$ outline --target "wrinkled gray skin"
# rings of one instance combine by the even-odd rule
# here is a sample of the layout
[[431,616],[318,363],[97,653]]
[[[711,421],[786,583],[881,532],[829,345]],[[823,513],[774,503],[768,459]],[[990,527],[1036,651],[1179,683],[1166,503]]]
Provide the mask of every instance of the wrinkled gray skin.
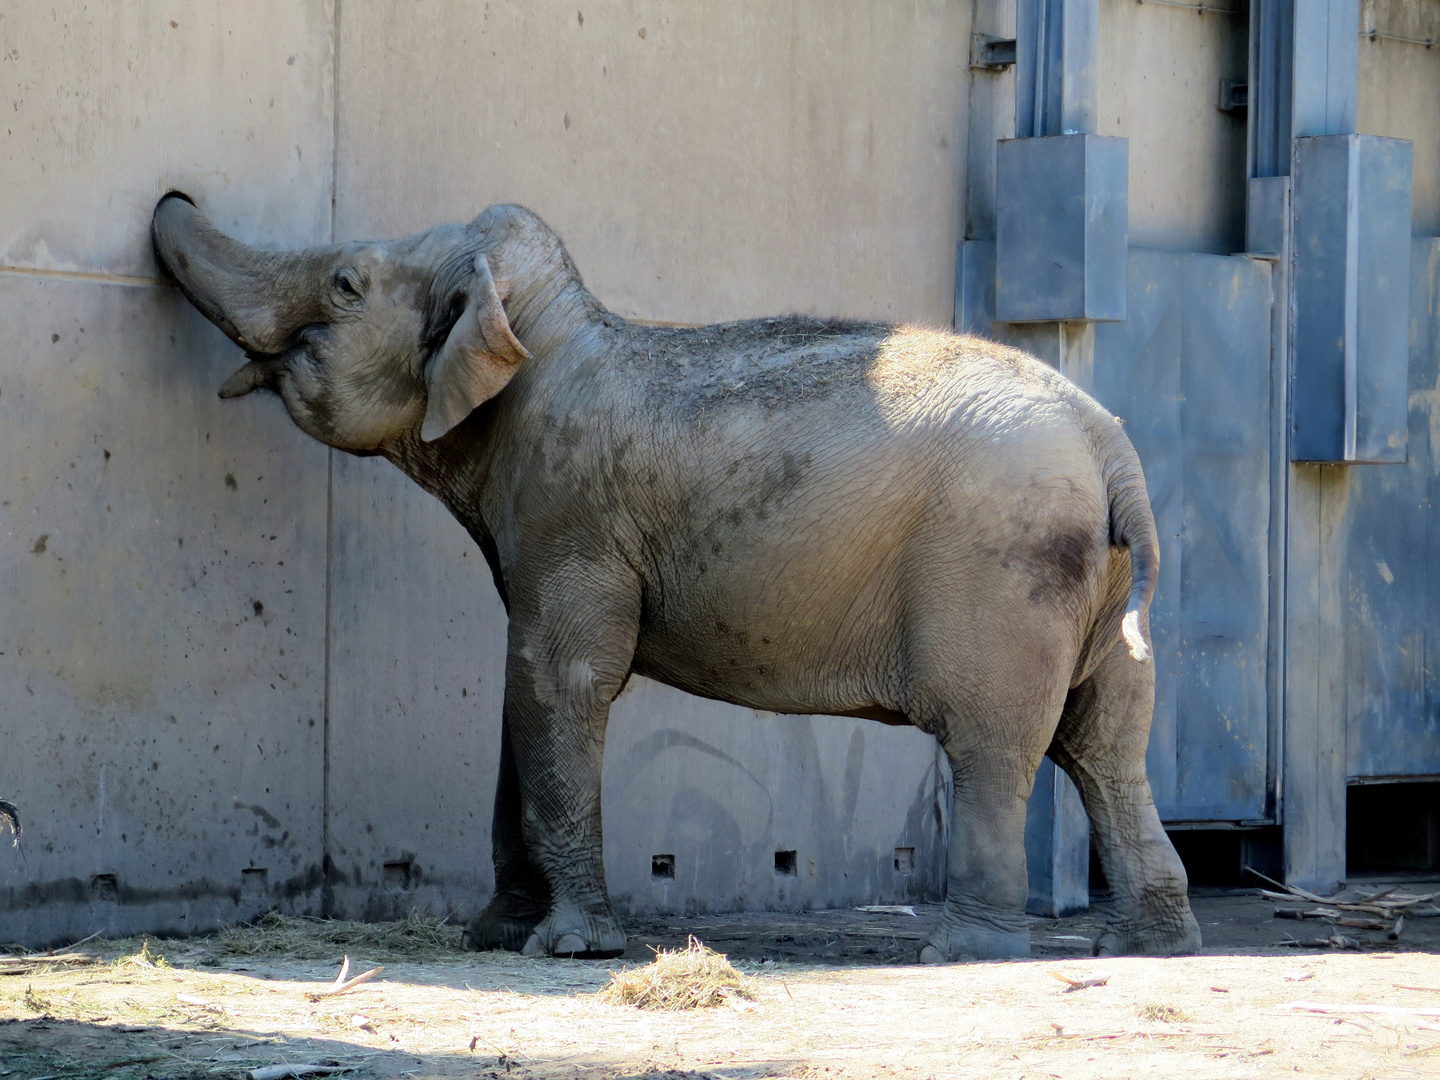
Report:
[[264,387],[280,394],[297,426],[333,448],[384,456],[452,510],[484,552],[509,615],[502,754],[493,832],[498,894],[466,933],[471,947],[593,957],[619,955],[627,940],[607,896],[601,857],[601,758],[610,704],[633,673],[753,709],[853,716],[918,727],[939,739],[954,769],[954,806],[944,918],[920,952],[925,961],[1027,955],[1024,815],[1035,771],[1047,751],[1079,785],[1117,901],[1117,917],[1096,942],[1097,953],[1188,954],[1201,944],[1181,864],[1161,828],[1143,766],[1154,692],[1145,617],[1159,558],[1139,461],[1117,422],[1055,371],[1016,350],[976,338],[903,327],[786,317],[683,330],[628,325],[589,294],[556,235],[529,211],[508,205],[392,243],[350,243],[283,254],[255,251],[220,234],[183,195],[160,201],[152,221],[156,253],[187,296],[252,358],[220,391],[226,398]]

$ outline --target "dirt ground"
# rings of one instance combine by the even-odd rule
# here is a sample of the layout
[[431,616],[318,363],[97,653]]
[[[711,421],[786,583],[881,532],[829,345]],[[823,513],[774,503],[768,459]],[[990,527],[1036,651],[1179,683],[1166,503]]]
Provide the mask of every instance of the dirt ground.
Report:
[[[445,926],[414,942],[399,932],[370,944],[335,935],[345,924],[296,924],[274,942],[261,929],[176,941],[87,942],[79,947],[101,962],[0,976],[0,1080],[171,1080],[243,1076],[252,1068],[281,1064],[338,1064],[359,1080],[442,1077],[588,1080],[927,1077],[1266,1077],[1299,1073],[1332,1077],[1440,1077],[1440,918],[1408,919],[1397,942],[1378,932],[1354,932],[1359,949],[1284,945],[1287,939],[1315,940],[1333,931],[1326,924],[1275,919],[1276,902],[1251,894],[1210,890],[1192,897],[1207,942],[1203,956],[1174,959],[1091,959],[1087,944],[1105,915],[1104,904],[1071,919],[1033,921],[1034,960],[921,968],[911,961],[939,906],[916,906],[916,916],[844,910],[797,915],[768,913],[635,919],[627,957],[613,962],[546,960],[452,950],[459,932]],[[593,996],[617,969],[647,963],[651,948],[680,948],[690,933],[729,957],[752,979],[757,998],[703,1011],[660,1013],[604,1003]],[[336,975],[346,951],[354,974],[383,963],[384,973],[340,996],[312,1000]],[[1388,1008],[1383,1012],[1311,1012],[1285,1006],[1294,1003]],[[1056,975],[1102,983],[1071,992]]]

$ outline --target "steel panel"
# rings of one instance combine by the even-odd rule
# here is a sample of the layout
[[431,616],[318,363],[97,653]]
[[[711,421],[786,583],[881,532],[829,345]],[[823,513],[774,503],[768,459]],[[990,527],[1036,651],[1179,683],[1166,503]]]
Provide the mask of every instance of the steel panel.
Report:
[[1089,824],[1078,789],[1070,779],[1046,757],[1037,771],[1034,789],[1028,804],[1025,831],[1025,846],[1028,874],[1027,912],[1053,918],[1064,917],[1087,908],[1089,904]]
[[[1262,819],[1269,805],[1266,657],[1268,641],[1272,286],[1269,264],[1258,259],[1134,250],[1129,253],[1127,322],[1096,325],[1094,395],[1122,418],[1142,460],[1162,546],[1160,577],[1150,617],[1157,664],[1156,702],[1147,756],[1149,778],[1163,819],[1235,821]],[[990,333],[995,318],[984,283],[994,248],[986,242],[966,242],[962,254],[958,327],[969,333]],[[1031,815],[1048,812],[1032,799]]]
[[1291,460],[1319,462],[1397,462],[1405,460],[1407,325],[1412,153],[1409,142],[1373,136],[1341,135],[1296,139],[1294,174],[1294,338],[1291,404]]
[[1289,0],[1293,23],[1293,51],[1291,59],[1293,83],[1291,129],[1295,137],[1340,134],[1355,131],[1360,13],[1361,0]]
[[1286,176],[1252,178],[1247,184],[1246,253],[1253,255],[1279,257],[1283,254],[1290,210],[1290,178]]
[[1128,140],[1079,134],[1043,138],[1002,140],[997,148],[996,267],[996,311],[1000,322],[1124,320],[1128,184]]
[[1241,258],[1134,250],[1130,257],[1128,322],[1096,326],[1095,396],[1121,417],[1141,457],[1161,539],[1161,575],[1150,617],[1157,662],[1157,698],[1147,763],[1158,806],[1165,820],[1252,820],[1264,816],[1267,799],[1267,696],[1269,460],[1271,290],[1267,263]]
[[1099,20],[1099,0],[1018,0],[1016,7],[1016,134],[1020,139],[1094,131],[1097,123]]
[[1434,632],[1435,613],[1440,610],[1440,529],[1434,522],[1436,496],[1440,494],[1440,321],[1440,239],[1428,238],[1413,241],[1411,265],[1411,316],[1409,322],[1408,460],[1402,465],[1350,470],[1343,554],[1348,603],[1344,612],[1347,775],[1351,778],[1440,774],[1440,635]]

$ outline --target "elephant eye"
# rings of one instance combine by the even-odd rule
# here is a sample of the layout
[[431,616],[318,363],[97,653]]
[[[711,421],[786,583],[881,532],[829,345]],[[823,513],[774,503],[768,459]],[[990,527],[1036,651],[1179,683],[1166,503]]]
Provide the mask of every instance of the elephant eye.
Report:
[[348,300],[357,300],[362,297],[361,284],[357,274],[352,270],[346,269],[337,274],[333,283],[336,290]]

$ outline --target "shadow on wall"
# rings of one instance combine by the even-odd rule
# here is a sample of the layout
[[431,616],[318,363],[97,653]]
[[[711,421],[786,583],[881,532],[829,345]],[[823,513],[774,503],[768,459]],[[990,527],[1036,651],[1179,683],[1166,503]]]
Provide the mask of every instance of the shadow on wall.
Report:
[[[632,914],[746,910],[800,910],[882,902],[915,902],[941,898],[944,880],[944,839],[948,822],[949,770],[931,737],[915,729],[887,728],[862,720],[753,713],[736,717],[736,710],[649,683],[627,693],[615,704],[606,756],[605,796],[606,874],[617,909]],[[667,715],[654,701],[630,702],[632,692],[642,699],[660,695],[691,700],[695,714],[715,710],[726,748],[696,733],[707,729],[699,722],[661,726],[645,718]],[[656,792],[666,792],[665,806],[655,805]]]

